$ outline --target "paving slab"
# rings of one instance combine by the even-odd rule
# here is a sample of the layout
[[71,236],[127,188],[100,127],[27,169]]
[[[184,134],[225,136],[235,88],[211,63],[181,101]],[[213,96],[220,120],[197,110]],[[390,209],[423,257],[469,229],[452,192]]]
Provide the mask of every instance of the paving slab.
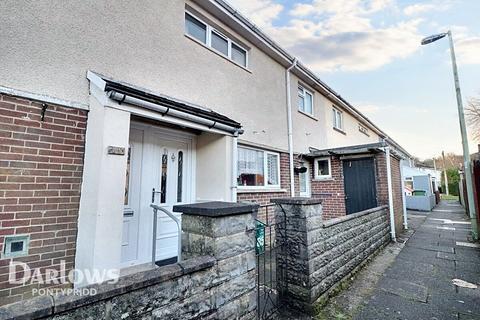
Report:
[[428,296],[428,288],[424,286],[411,282],[396,279],[392,278],[384,278],[379,282],[378,286],[380,289],[387,292],[410,300],[426,303]]
[[470,229],[466,223],[443,223],[448,221],[457,222],[469,221],[462,208],[455,204],[442,202],[415,231],[390,267],[386,271],[383,278],[379,281],[375,290],[353,317],[360,320],[387,319],[480,319],[480,289],[471,289],[457,286],[452,283],[453,278],[480,285],[480,249],[473,246],[464,246],[469,243]]

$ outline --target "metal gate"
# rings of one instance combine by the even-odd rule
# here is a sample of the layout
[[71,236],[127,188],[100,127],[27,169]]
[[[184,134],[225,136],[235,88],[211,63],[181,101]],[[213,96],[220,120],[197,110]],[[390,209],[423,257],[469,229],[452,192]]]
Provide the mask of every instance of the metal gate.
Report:
[[274,203],[260,206],[259,213],[256,222],[256,251],[257,273],[257,319],[271,319],[277,312],[279,308],[283,289],[282,285],[285,285],[286,267],[278,268],[279,263],[286,263],[286,259],[281,258],[286,256],[284,251],[286,246],[285,221],[285,213],[274,215]]
[[349,214],[376,207],[377,205],[376,183],[375,176],[375,166],[374,157],[369,158],[353,159],[343,160],[343,166],[344,184],[345,196],[346,214]]

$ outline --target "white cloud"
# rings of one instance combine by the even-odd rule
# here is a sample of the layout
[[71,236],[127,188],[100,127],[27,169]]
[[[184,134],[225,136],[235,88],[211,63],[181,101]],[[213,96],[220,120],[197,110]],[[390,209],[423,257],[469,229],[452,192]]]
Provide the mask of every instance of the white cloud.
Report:
[[283,9],[283,6],[277,3],[272,0],[227,0],[233,7],[237,9],[250,20],[258,26],[262,28],[267,28],[271,26],[272,22],[276,19]]
[[455,48],[458,59],[459,64],[480,64],[480,37],[476,36],[466,37],[459,40],[455,42]]
[[273,22],[278,18],[284,7],[273,0],[230,0],[231,3],[269,35],[316,72],[349,71],[364,71],[376,69],[397,59],[406,58],[418,50],[421,36],[418,32],[418,26],[421,20],[410,18],[404,21],[387,23],[376,26],[372,23],[373,16],[383,15],[385,10],[397,10],[396,0],[313,0],[295,5],[289,13],[291,20],[283,21],[281,26],[273,26]]
[[410,5],[404,8],[403,12],[407,15],[411,16],[416,15],[418,15],[432,11],[444,11],[450,8],[452,3],[451,4],[451,1],[442,0],[429,3],[416,4]]
[[275,28],[269,28],[268,32],[284,46],[314,70],[324,72],[340,70],[347,71],[364,71],[378,68],[396,59],[407,57],[418,49],[420,37],[417,28],[421,19],[412,19],[375,28],[371,22],[372,15],[379,13],[383,10],[395,8],[395,3],[390,0],[372,0],[368,1],[356,0],[315,0],[311,3],[296,4],[290,13],[294,18],[286,26]]

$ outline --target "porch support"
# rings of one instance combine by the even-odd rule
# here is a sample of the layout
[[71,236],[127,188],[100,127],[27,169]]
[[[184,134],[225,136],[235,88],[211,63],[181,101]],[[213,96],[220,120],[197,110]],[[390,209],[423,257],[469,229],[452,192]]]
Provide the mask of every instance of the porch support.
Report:
[[[77,247],[75,265],[76,269],[93,271],[97,269],[101,272],[105,270],[118,269],[121,261],[121,249],[125,180],[130,122],[130,113],[105,106],[91,95],[89,117],[87,125],[84,167],[79,214]],[[87,279],[79,279],[78,287],[87,284]],[[115,147],[116,152],[106,152],[110,147]],[[93,85],[90,90],[97,90]]]

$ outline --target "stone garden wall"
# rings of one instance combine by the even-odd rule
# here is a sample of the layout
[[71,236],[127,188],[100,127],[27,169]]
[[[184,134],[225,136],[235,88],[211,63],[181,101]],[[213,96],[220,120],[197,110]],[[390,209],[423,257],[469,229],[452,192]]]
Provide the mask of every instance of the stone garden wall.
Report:
[[285,237],[286,247],[283,255],[278,255],[277,272],[282,274],[282,268],[287,275],[280,287],[284,300],[291,306],[313,313],[316,307],[320,306],[328,291],[343,280],[380,248],[390,240],[388,213],[386,206],[375,208],[323,222],[321,200],[305,198],[272,199],[276,206],[276,219],[286,219],[286,232],[278,232],[276,236]]
[[53,319],[57,320],[76,319],[108,320],[113,319],[232,319],[256,319],[256,273],[254,219],[259,205],[218,202],[206,203],[174,207],[174,211],[183,212],[182,231],[184,241],[182,245],[182,258],[187,259],[177,263],[130,274],[120,277],[117,283],[104,283],[87,286],[76,292],[66,294],[48,294],[0,307],[0,320],[12,319]]

